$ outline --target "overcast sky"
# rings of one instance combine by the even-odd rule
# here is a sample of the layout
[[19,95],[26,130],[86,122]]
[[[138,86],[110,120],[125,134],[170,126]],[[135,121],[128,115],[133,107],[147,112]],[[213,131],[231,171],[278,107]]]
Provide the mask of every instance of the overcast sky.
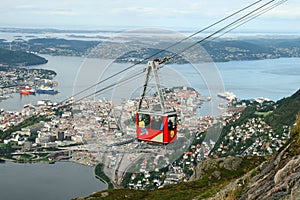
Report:
[[[255,1],[256,0],[46,0],[6,0],[1,2],[0,15],[0,27],[39,28],[80,29],[124,28],[129,27],[135,27],[139,28],[152,27],[181,29],[200,29]],[[284,4],[263,15],[238,29],[245,31],[252,31],[263,32],[267,31],[284,32],[300,32],[300,0],[289,0]],[[262,1],[267,3],[267,0]]]

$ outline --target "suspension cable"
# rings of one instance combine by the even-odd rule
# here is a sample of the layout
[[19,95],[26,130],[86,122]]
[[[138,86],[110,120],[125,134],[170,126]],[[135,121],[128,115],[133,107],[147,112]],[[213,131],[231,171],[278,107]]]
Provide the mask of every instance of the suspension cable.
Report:
[[[146,61],[163,52],[185,41],[202,32],[209,29],[210,28],[242,12],[259,3],[264,0],[259,0],[255,2],[233,13],[204,28],[188,36],[169,46],[139,61],[120,71],[96,83],[95,83],[88,87],[72,95],[72,97],[78,96],[79,95],[102,83],[124,72],[132,68],[137,65],[141,64]],[[65,101],[70,98],[67,98],[62,101],[63,102]]]
[[[272,0],[268,2],[246,14],[211,34],[187,47],[176,53],[175,53],[170,57],[169,58],[162,61],[161,64],[168,60],[173,58],[177,56],[198,44],[201,43],[206,42],[203,44],[205,44],[222,36],[227,33],[239,27],[247,22],[252,20],[263,14],[284,3],[289,0],[282,0],[270,6],[267,5],[269,5],[275,1],[276,0]],[[85,98],[87,98],[93,95],[97,95],[101,94],[107,90],[118,85],[124,84],[129,81],[130,81],[144,73],[144,71],[140,71],[140,72],[134,74],[124,79],[118,81],[98,90],[87,95],[75,101],[80,101]],[[89,90],[90,89],[103,82],[113,77],[118,75],[150,58],[152,57],[150,56],[137,63],[136,63],[101,81],[89,87]],[[164,51],[166,49],[170,48],[191,37],[201,32],[206,29],[206,28],[201,31],[199,31],[183,39],[164,49],[159,51],[160,52]],[[78,95],[84,92],[85,91],[79,92],[75,94]],[[225,32],[219,35],[216,34],[223,32],[222,31],[226,30]],[[259,2],[261,1],[256,1],[255,4]],[[222,21],[220,20],[218,22],[219,24]],[[218,36],[213,38],[212,37],[216,35]],[[245,11],[246,7],[242,9]],[[225,19],[226,18],[221,19],[224,21]],[[211,25],[207,27],[212,27],[212,25]],[[154,56],[158,54],[156,54],[151,55]],[[216,23],[213,24],[216,25],[217,23],[216,21]],[[229,17],[230,16],[226,17],[228,19]],[[211,39],[210,41],[206,40]]]
[[212,40],[207,41],[204,43],[202,44],[206,44],[217,39],[221,37],[229,32],[230,32],[241,26],[250,21],[271,10],[288,1],[289,0],[282,0],[278,2],[260,11],[254,15],[253,16],[249,16],[240,23],[236,25],[232,28],[219,35],[218,36],[211,39]]
[[216,31],[200,40],[192,44],[178,52],[173,55],[174,56],[169,57],[169,60],[179,55],[184,52],[200,43],[201,43],[212,37],[217,34],[237,24],[242,21],[249,16],[250,16],[264,7],[270,4],[276,0],[272,0],[268,2],[257,8],[243,16],[235,20],[229,24]]

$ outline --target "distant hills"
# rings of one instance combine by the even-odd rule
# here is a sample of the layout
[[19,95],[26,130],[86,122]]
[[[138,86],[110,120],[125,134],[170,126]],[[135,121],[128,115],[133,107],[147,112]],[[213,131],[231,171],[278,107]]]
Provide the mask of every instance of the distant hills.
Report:
[[100,43],[97,41],[89,41],[73,40],[69,40],[57,38],[38,38],[34,39],[30,39],[28,42],[29,47],[31,51],[36,52],[43,54],[57,55],[72,56],[80,56],[85,54],[89,49],[94,47],[95,46]]
[[34,54],[20,51],[13,51],[1,48],[0,49],[0,66],[24,66],[35,65],[44,64],[48,62],[46,59]]
[[[137,37],[122,37],[114,39],[105,38],[97,41],[75,40],[56,38],[37,38],[25,40],[18,38],[11,42],[0,40],[0,48],[10,49],[14,50],[35,52],[41,54],[59,55],[68,56],[86,56],[107,59],[116,59],[116,62],[128,62],[133,63],[141,60],[159,52],[169,46],[174,44],[178,40],[167,38],[142,38]],[[207,41],[197,45],[187,51],[180,53],[168,62],[180,64],[190,62],[221,62],[243,60],[254,60],[271,59],[285,57],[300,57],[300,38],[273,39],[271,38],[252,38],[243,39],[241,38],[231,39],[219,39]],[[156,55],[157,58],[169,57],[193,44],[202,38],[195,38],[173,47]]]
[[0,48],[15,50],[16,51],[33,52],[41,54],[47,54],[57,56],[81,56],[86,55],[89,49],[93,48],[94,47],[100,43],[97,41],[89,41],[73,40],[69,40],[58,38],[36,38],[28,40],[29,41],[18,38],[11,42],[8,42],[3,40],[1,41],[0,39]]
[[[300,57],[300,38],[292,39],[268,39],[264,38],[262,39],[221,39],[209,41],[201,43],[186,51],[175,56],[170,62],[182,64],[182,63],[193,62],[212,62],[210,61],[219,62],[235,61],[246,60],[254,60],[271,59],[285,57]],[[133,41],[121,45],[115,42],[103,42],[95,54],[100,58],[116,58],[117,62],[136,62],[141,60],[161,51],[163,49],[177,42],[162,41],[149,45],[149,42]],[[180,52],[187,47],[195,43],[190,41],[181,45],[173,47],[154,56],[159,58],[170,57],[175,53]]]

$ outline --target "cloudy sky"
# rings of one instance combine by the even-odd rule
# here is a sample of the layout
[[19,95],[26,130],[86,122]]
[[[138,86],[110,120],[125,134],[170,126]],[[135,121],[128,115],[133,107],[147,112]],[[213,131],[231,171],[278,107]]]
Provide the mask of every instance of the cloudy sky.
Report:
[[[22,28],[26,27],[35,28],[84,29],[120,28],[133,27],[141,28],[150,27],[185,29],[200,29],[214,22],[255,1],[256,0],[53,0],[49,1],[43,0],[6,0],[1,2],[0,15],[0,27],[17,27]],[[280,6],[241,27],[240,30],[262,32],[266,31],[279,32],[300,32],[300,0],[289,0]],[[262,0],[262,2],[268,2],[268,0]]]

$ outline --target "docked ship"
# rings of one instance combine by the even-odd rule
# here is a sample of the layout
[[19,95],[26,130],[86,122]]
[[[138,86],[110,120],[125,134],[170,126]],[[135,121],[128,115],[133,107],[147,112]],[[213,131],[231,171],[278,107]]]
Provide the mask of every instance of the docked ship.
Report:
[[36,92],[39,94],[52,94],[53,95],[58,93],[58,91],[53,89],[54,88],[48,87],[46,87],[42,86],[38,88]]
[[22,87],[20,90],[20,94],[23,95],[35,95],[36,91],[32,88],[28,87],[30,86],[24,86],[26,87]]
[[226,92],[217,93],[219,94],[217,96],[221,98],[228,100],[226,101],[231,101],[235,99],[236,97],[237,96],[233,93],[229,92],[226,91]]
[[0,102],[1,100],[5,100],[9,98],[11,97],[6,95],[4,96],[5,95],[0,95]]

